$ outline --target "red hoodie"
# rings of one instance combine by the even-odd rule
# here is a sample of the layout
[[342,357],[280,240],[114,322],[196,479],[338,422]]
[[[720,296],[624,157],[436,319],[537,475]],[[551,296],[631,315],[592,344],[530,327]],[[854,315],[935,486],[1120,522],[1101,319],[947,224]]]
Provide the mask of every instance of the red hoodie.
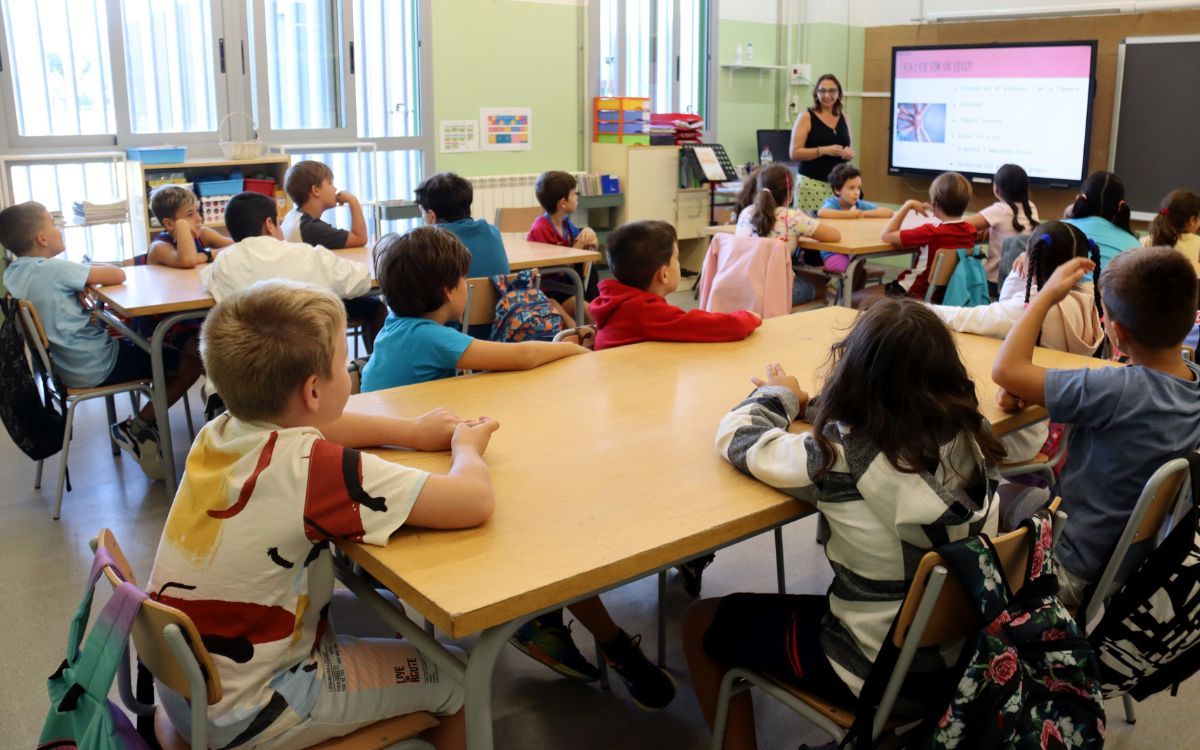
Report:
[[762,324],[761,320],[746,310],[729,313],[713,313],[700,310],[685,311],[668,303],[665,299],[655,294],[628,286],[614,280],[599,281],[599,296],[589,304],[589,311],[598,327],[594,348],[598,350],[646,341],[717,342],[742,340]]

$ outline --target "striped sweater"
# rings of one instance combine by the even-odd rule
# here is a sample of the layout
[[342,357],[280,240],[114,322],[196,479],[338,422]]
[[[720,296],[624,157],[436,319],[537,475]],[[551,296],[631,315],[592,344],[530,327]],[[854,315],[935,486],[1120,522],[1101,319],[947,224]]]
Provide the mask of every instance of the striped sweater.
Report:
[[[811,434],[790,434],[786,428],[798,417],[799,401],[788,388],[763,386],[723,418],[718,429],[716,444],[723,456],[739,470],[794,497],[814,504],[828,521],[831,534],[824,548],[835,575],[828,593],[830,610],[822,626],[821,647],[839,676],[856,695],[860,691],[926,550],[981,532],[996,533],[998,504],[987,488],[994,492],[995,481],[985,481],[982,454],[974,440],[964,436],[942,446],[940,464],[930,471],[907,473],[898,471],[868,439],[839,424],[827,428],[838,455],[831,471],[819,480],[812,476],[822,463],[822,456]],[[934,670],[949,664],[956,654],[932,651],[918,654],[913,669]]]

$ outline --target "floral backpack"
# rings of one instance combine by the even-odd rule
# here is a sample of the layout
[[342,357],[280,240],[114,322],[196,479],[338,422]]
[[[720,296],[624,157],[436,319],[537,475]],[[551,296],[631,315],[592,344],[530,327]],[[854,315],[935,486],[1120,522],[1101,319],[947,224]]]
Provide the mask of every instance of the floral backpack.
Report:
[[522,270],[512,280],[507,276],[501,275],[490,277],[500,296],[495,309],[495,315],[490,334],[490,340],[500,342],[516,342],[534,340],[552,340],[562,329],[562,318],[555,310],[539,287],[532,270]]
[[983,534],[938,548],[987,625],[965,647],[959,662],[962,673],[950,704],[920,746],[930,748],[1095,748],[1104,745],[1105,720],[1098,663],[1092,647],[1056,595],[1058,583],[1053,570],[1051,522],[1045,510],[1022,523],[1031,527],[1035,541],[1028,562],[1025,585],[1013,596],[989,539]]

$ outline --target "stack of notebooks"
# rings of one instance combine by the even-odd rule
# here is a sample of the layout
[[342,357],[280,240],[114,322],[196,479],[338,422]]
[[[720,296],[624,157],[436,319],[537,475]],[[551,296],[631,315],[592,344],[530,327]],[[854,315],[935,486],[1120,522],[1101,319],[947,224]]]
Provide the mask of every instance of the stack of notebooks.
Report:
[[690,143],[701,143],[704,125],[703,119],[697,115],[688,113],[663,113],[652,115],[650,129],[651,145],[680,145]]
[[106,223],[120,223],[128,220],[128,204],[124,201],[116,201],[108,203],[98,203],[86,201],[78,201],[73,204],[73,217],[75,223],[89,224]]

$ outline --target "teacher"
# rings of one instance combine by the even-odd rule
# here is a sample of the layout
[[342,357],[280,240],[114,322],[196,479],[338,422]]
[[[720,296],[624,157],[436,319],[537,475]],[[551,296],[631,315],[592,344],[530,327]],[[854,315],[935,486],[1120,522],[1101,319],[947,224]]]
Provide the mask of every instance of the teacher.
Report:
[[790,144],[790,159],[800,162],[800,176],[796,191],[798,208],[814,216],[832,191],[828,181],[830,173],[836,165],[854,159],[849,126],[843,114],[843,92],[839,80],[832,74],[824,74],[818,80],[813,90],[813,106],[800,114],[793,127]]

